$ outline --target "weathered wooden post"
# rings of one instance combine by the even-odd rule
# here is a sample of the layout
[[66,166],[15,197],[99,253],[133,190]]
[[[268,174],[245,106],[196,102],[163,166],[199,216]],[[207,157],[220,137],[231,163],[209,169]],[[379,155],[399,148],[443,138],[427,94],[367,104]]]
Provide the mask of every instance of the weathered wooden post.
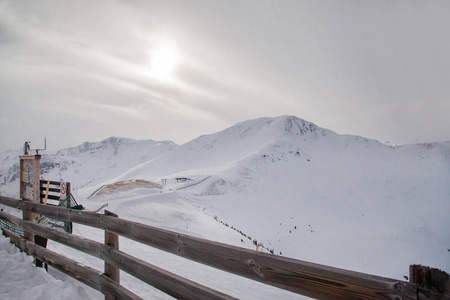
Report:
[[[20,160],[20,198],[24,201],[29,201],[35,203],[40,203],[40,163],[41,155],[28,155],[29,146],[26,144],[24,148],[24,154],[26,155],[19,156]],[[47,239],[26,231],[24,231],[24,237],[28,240],[37,244],[45,248],[47,243]],[[34,213],[23,210],[23,220],[32,221],[36,220],[38,216]],[[38,267],[43,267],[43,262],[36,258],[34,264]]]
[[[112,279],[114,281],[118,284],[120,284],[120,269],[106,262],[105,263],[105,267],[104,271],[105,275]],[[105,244],[115,249],[119,249],[119,236],[116,234],[106,231],[105,232]],[[106,210],[104,212],[106,216],[118,217],[118,215]],[[111,295],[105,294],[105,300],[110,300],[115,298],[111,296]]]
[[[34,203],[40,203],[40,163],[41,155],[23,155],[19,156],[20,160],[20,197],[22,201],[30,201]],[[23,220],[34,221],[36,218],[36,214],[27,211],[23,211]],[[34,236],[32,233],[24,231],[24,236],[28,241],[34,242]]]
[[410,282],[415,283],[420,285],[420,286],[417,292],[417,299],[450,299],[450,278],[449,274],[445,272],[438,269],[423,266],[419,265],[410,265]]

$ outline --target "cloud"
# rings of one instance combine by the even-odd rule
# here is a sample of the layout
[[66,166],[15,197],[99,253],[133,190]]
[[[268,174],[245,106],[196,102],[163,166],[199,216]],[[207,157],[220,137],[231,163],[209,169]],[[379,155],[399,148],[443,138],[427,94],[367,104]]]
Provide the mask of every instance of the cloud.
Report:
[[[448,104],[450,69],[449,4],[441,1],[413,2],[398,1],[369,3],[350,1],[333,2],[261,1],[236,2],[176,1],[97,1],[93,2],[77,1],[1,1],[0,6],[0,114],[2,127],[15,136],[1,134],[5,149],[13,148],[23,140],[50,134],[60,147],[120,135],[135,138],[171,139],[177,142],[184,142],[199,135],[220,130],[244,119],[289,114],[298,116],[340,133],[355,134],[399,143],[450,139],[447,128],[450,124]],[[161,40],[169,40],[178,47],[180,62],[170,81],[160,82],[148,75],[152,55]],[[415,121],[419,116],[423,120],[420,125]]]

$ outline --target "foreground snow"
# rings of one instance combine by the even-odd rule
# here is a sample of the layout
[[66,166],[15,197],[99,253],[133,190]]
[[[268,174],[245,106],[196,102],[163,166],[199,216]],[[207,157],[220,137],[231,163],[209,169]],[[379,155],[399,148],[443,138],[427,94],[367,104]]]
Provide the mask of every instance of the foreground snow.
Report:
[[84,288],[67,281],[58,280],[47,273],[44,269],[35,267],[33,263],[33,257],[29,256],[21,252],[12,244],[11,245],[9,239],[0,234],[0,299],[64,299],[68,300],[89,299],[94,299]]

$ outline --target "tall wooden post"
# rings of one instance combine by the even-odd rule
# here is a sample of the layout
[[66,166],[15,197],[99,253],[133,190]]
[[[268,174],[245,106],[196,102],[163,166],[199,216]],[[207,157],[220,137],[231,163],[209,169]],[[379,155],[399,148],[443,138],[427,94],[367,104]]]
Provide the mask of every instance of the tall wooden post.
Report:
[[[40,163],[41,155],[22,155],[24,156],[19,156],[20,160],[20,198],[24,201],[30,201],[34,203],[40,203]],[[27,211],[23,211],[23,220],[34,221],[36,218],[36,214]],[[34,243],[34,235],[29,232],[24,232],[24,237],[30,241]]]
[[410,282],[418,284],[421,286],[417,291],[418,299],[450,299],[450,275],[447,273],[438,269],[434,268],[427,267],[419,265],[410,265]]
[[[117,283],[120,284],[120,269],[106,262],[105,263],[105,267],[104,272],[106,276],[107,276]],[[116,234],[106,231],[105,232],[105,244],[115,249],[119,249],[119,236]],[[104,213],[109,216],[116,217],[117,219],[118,215],[106,210],[105,209]],[[105,293],[105,300],[110,300],[111,298],[107,295]]]

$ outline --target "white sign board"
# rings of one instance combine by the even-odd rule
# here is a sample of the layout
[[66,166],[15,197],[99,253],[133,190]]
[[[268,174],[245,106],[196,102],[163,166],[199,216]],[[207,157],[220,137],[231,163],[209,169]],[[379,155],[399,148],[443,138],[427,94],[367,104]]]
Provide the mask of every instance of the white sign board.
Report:
[[65,182],[61,182],[60,187],[60,197],[61,199],[65,199],[67,196],[67,187]]

